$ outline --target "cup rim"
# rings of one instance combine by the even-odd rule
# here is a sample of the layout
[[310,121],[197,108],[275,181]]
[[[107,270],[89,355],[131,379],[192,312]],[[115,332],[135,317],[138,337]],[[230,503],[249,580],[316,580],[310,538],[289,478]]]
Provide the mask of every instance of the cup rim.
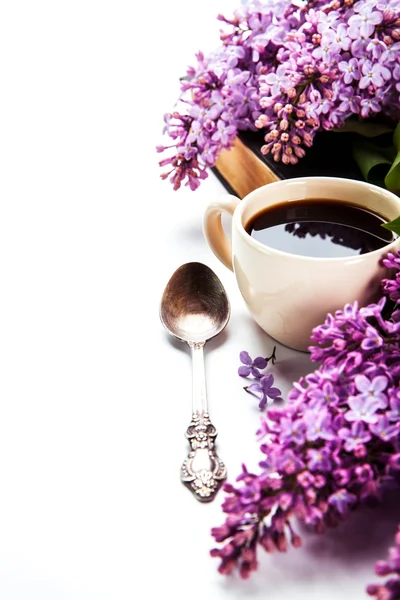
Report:
[[394,200],[399,207],[399,217],[400,215],[400,197],[390,191],[365,181],[361,181],[345,178],[321,176],[309,176],[276,181],[257,188],[248,194],[242,199],[235,212],[234,217],[237,230],[244,240],[251,246],[265,254],[269,255],[271,251],[278,256],[304,261],[305,260],[312,262],[339,262],[358,261],[366,257],[380,256],[396,249],[399,244],[400,235],[391,242],[375,250],[358,255],[335,257],[319,257],[296,254],[276,249],[271,246],[263,244],[252,237],[245,229],[242,222],[242,214],[249,200],[261,189],[276,186],[295,181],[300,183],[304,181],[315,180],[316,182],[321,181],[343,182],[352,186],[361,186],[365,188],[371,188],[379,190],[383,194]]

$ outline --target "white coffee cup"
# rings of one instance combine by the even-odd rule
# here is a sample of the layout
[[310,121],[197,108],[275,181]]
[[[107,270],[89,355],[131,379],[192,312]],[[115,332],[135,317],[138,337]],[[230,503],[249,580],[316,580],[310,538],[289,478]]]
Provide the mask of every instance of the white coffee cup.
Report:
[[[381,263],[382,256],[400,248],[400,237],[377,250],[356,256],[330,258],[302,256],[284,252],[262,244],[247,233],[245,227],[251,218],[267,207],[286,202],[295,202],[300,200],[327,199],[345,202],[372,210],[389,221],[400,215],[400,198],[390,192],[362,181],[325,177],[305,177],[274,182],[256,189],[241,200],[231,195],[226,195],[209,205],[204,215],[203,228],[207,242],[217,257],[230,269],[234,271],[240,291],[254,319],[264,331],[281,343],[298,350],[305,350],[311,345],[310,336],[313,328],[325,320],[327,313],[333,313],[347,304],[359,300],[360,307],[376,300],[380,294],[380,282],[389,273]],[[225,235],[221,221],[221,213],[227,213],[232,216],[232,246]]]

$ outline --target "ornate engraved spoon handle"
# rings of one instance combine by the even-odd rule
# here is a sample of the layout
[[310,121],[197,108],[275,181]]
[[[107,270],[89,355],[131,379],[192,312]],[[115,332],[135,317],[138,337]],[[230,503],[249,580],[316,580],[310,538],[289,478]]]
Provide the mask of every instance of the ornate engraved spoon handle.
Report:
[[190,444],[190,451],[181,468],[181,479],[191,490],[197,499],[201,501],[211,501],[215,496],[219,488],[226,477],[226,468],[224,464],[219,458],[215,450],[215,439],[217,435],[217,431],[210,421],[208,411],[207,404],[203,349],[205,342],[189,344],[192,350],[193,374],[193,413],[192,420],[187,430],[186,435]]

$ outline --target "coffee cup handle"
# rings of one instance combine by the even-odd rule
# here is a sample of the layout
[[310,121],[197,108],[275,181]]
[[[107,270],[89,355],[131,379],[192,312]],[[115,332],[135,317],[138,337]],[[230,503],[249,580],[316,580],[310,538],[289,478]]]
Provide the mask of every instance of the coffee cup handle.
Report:
[[241,200],[234,195],[225,195],[210,204],[206,209],[203,220],[203,232],[208,244],[213,252],[226,267],[233,271],[232,256],[232,250],[231,245],[226,236],[222,226],[221,215],[225,213],[233,216],[234,212]]

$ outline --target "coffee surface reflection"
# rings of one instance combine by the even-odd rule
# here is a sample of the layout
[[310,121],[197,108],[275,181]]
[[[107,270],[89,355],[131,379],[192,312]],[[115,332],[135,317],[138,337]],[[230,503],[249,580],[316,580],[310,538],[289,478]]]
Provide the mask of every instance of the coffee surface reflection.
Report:
[[335,258],[365,254],[383,247],[394,240],[394,234],[381,226],[386,221],[383,217],[372,211],[345,202],[326,199],[306,200],[277,204],[262,211],[252,217],[245,227],[247,233],[259,242],[274,249],[303,256]]

